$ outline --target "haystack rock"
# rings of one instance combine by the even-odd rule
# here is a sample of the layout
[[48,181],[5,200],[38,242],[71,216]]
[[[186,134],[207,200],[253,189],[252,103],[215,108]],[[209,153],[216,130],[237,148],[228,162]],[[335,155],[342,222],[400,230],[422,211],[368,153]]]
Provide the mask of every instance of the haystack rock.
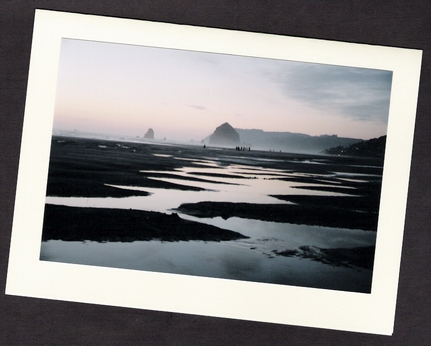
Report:
[[152,128],[149,128],[147,132],[144,136],[144,138],[149,139],[154,139],[154,132]]
[[209,139],[209,144],[217,146],[228,146],[226,147],[236,146],[240,145],[240,137],[236,130],[227,122],[216,128],[216,129]]

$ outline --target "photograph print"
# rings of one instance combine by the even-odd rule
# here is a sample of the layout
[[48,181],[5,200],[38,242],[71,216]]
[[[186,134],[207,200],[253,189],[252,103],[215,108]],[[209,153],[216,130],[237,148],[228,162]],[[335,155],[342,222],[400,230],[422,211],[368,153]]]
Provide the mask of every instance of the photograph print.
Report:
[[363,293],[371,293],[392,77],[392,71],[176,49],[62,38],[61,44],[40,256],[40,261],[45,261],[155,272]]

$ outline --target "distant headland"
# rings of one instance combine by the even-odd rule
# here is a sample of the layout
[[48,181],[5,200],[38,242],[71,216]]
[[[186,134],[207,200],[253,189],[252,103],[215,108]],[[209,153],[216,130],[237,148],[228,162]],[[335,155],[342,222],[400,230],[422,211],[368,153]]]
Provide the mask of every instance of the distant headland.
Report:
[[258,150],[282,152],[312,154],[339,155],[355,155],[377,157],[383,157],[385,143],[379,138],[378,142],[371,141],[369,144],[364,144],[365,140],[356,138],[340,137],[335,134],[329,135],[327,134],[315,136],[301,133],[265,131],[261,129],[246,129],[236,128],[227,122],[224,122],[213,130],[209,135],[202,139],[198,139],[187,141],[182,141],[164,137],[160,138],[155,136],[156,131],[163,136],[163,130],[149,127],[147,131],[141,135],[134,136],[94,133],[84,132],[77,130],[62,130],[54,129],[53,135],[87,138],[92,138],[133,142],[141,142],[150,141],[155,144],[177,144],[200,145],[207,147],[230,148],[230,149],[241,148],[245,148],[248,150]]
[[360,139],[339,137],[336,135],[329,135],[313,136],[299,133],[285,132],[266,132],[260,129],[241,129],[232,127],[229,123],[226,122],[217,127],[213,133],[202,140],[202,143],[207,146],[230,147],[230,148],[239,146],[256,150],[267,150],[287,152],[310,153],[321,153],[327,149],[340,146],[348,146],[363,141]]

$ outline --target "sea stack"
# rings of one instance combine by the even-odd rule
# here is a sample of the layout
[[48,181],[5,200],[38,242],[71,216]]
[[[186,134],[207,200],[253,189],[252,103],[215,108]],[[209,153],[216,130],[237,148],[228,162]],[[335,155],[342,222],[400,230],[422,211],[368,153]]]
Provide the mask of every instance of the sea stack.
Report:
[[240,145],[240,137],[236,130],[227,122],[216,128],[216,129],[209,139],[209,145],[228,147],[234,147]]
[[145,139],[154,139],[154,132],[152,128],[149,128],[147,132],[144,136]]

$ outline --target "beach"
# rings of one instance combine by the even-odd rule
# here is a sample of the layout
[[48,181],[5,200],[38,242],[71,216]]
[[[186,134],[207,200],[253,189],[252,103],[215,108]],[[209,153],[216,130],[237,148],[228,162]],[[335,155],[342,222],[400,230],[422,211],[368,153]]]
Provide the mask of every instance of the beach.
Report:
[[[380,159],[298,154],[260,150],[238,151],[233,148],[205,147],[197,144],[183,145],[162,142],[114,141],[54,136],[52,141],[41,252],[41,259],[45,260],[192,275],[362,292],[370,292],[380,196],[383,163]],[[109,247],[126,248],[128,242],[141,250],[115,257]],[[87,253],[89,247],[96,247],[101,249]],[[81,250],[67,251],[67,247]]]

